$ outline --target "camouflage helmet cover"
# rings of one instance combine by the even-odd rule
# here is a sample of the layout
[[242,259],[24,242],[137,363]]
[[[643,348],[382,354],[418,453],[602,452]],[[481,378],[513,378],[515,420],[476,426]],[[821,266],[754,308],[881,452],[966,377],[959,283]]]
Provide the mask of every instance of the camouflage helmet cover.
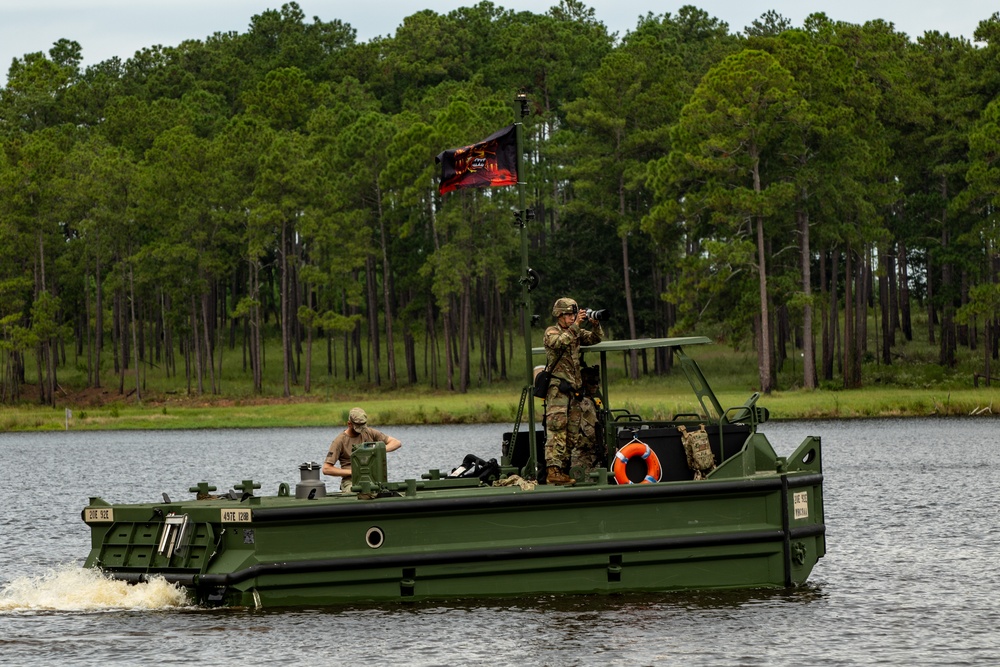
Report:
[[579,309],[575,300],[567,297],[563,297],[556,300],[552,310],[552,316],[557,318],[563,315],[570,314],[576,314]]

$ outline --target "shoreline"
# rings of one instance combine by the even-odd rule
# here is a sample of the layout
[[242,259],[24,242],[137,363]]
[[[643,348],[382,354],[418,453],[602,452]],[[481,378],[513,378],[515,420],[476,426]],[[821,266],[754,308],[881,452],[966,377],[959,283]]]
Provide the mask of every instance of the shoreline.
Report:
[[[400,395],[388,394],[356,394],[333,397],[301,396],[291,398],[211,396],[177,398],[166,396],[152,397],[139,405],[121,399],[101,404],[81,405],[68,402],[57,407],[19,404],[0,408],[0,432],[88,430],[213,429],[218,428],[284,428],[302,426],[336,426],[345,423],[351,406],[363,405],[374,423],[383,426],[447,424],[512,423],[517,413],[519,397],[495,390],[479,390],[462,395],[448,392]],[[770,421],[798,421],[844,419],[972,416],[991,417],[1000,413],[1000,388],[920,390],[881,387],[855,390],[784,391],[760,396],[756,406],[768,409]],[[652,420],[667,419],[679,413],[703,412],[689,393],[671,387],[612,386],[613,410],[626,410]],[[725,409],[742,405],[753,392],[739,394],[729,391],[717,394]],[[540,422],[541,400],[535,400],[536,423]],[[525,407],[522,424],[528,419]]]

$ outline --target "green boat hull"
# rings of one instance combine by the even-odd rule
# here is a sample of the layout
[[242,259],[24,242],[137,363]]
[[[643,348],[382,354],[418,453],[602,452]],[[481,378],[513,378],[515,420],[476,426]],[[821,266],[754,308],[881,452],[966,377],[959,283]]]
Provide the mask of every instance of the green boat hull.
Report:
[[[335,604],[344,602],[417,600],[527,595],[543,593],[580,594],[791,586],[803,583],[825,551],[819,440],[811,437],[799,448],[798,459],[811,458],[812,465],[791,462],[798,470],[725,478],[726,466],[704,481],[622,485],[599,481],[574,487],[539,486],[527,491],[514,487],[468,486],[468,480],[441,480],[441,487],[379,498],[353,494],[311,499],[280,496],[107,506],[94,498],[83,514],[112,509],[113,522],[90,521],[94,542],[85,566],[101,568],[115,578],[138,582],[160,575],[187,588],[193,600],[203,604],[267,607]],[[174,554],[160,553],[166,516],[187,516],[190,540]],[[745,451],[726,462],[729,469],[742,469],[746,457],[758,457],[757,447],[749,441]],[[226,515],[241,522],[225,523]]]

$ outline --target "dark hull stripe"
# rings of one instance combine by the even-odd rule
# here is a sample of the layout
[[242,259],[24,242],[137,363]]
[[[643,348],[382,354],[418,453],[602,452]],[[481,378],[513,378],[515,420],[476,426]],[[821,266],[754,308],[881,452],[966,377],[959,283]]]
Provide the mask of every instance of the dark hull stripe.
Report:
[[[170,582],[190,587],[208,588],[232,585],[257,577],[271,575],[316,573],[331,570],[417,567],[421,566],[454,564],[487,560],[518,560],[522,559],[636,552],[671,549],[709,547],[774,542],[780,545],[786,537],[782,530],[770,530],[664,538],[648,540],[626,540],[591,543],[458,551],[454,552],[319,559],[303,561],[262,563],[228,574],[182,575],[167,573],[154,573]],[[825,525],[820,524],[794,529],[788,532],[788,537],[795,539],[825,535]],[[146,581],[149,576],[146,572],[120,572],[105,570],[109,575],[116,579],[132,582]]]

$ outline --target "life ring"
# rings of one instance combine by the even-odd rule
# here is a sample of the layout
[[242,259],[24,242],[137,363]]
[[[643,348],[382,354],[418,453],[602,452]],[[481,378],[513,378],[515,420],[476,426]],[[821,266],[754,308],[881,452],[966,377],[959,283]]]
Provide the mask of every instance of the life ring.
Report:
[[641,483],[657,483],[661,477],[661,467],[657,456],[648,445],[637,440],[633,440],[616,452],[613,470],[617,484],[630,484],[634,483],[626,476],[626,465],[631,458],[638,455],[645,461],[647,469],[644,478]]

